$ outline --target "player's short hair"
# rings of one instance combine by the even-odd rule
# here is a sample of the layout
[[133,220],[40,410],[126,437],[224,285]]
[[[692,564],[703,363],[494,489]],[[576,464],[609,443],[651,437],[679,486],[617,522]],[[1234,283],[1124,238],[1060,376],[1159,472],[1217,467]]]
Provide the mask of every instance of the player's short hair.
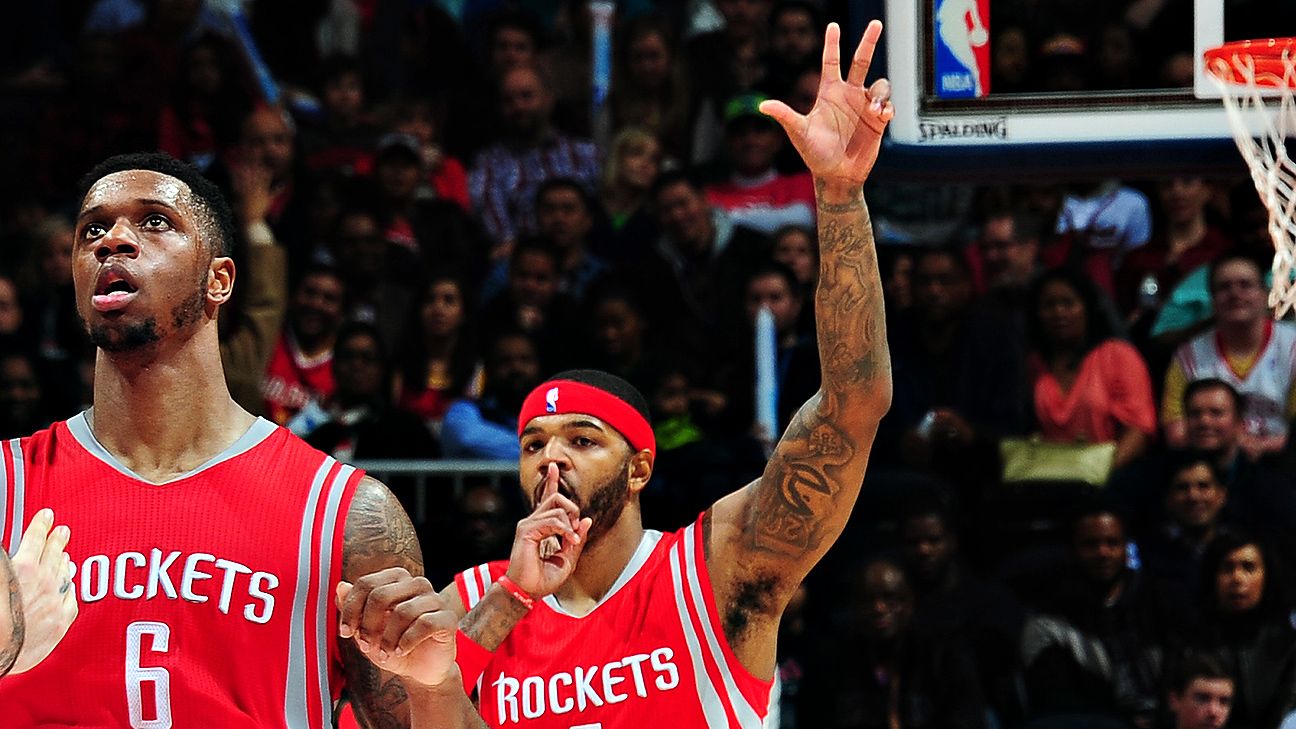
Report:
[[116,155],[108,158],[98,164],[80,180],[78,199],[83,202],[90,189],[104,177],[120,172],[138,170],[155,172],[177,179],[189,188],[191,199],[199,214],[202,239],[208,246],[214,256],[230,256],[237,236],[237,230],[232,212],[220,189],[191,165],[160,152],[142,152]]
[[1168,687],[1171,692],[1177,695],[1182,695],[1193,681],[1201,679],[1210,680],[1226,680],[1233,682],[1234,678],[1217,657],[1206,653],[1192,652],[1183,659],[1170,673]]
[[1218,389],[1227,393],[1234,409],[1235,416],[1240,418],[1245,405],[1242,395],[1230,383],[1218,378],[1201,378],[1191,382],[1186,386],[1182,400],[1182,406],[1186,412],[1189,403],[1198,393],[1207,390]]
[[565,380],[583,384],[600,389],[628,404],[638,412],[647,422],[651,423],[647,401],[637,388],[622,378],[604,371],[589,369],[574,369],[560,372],[547,379],[546,382]]

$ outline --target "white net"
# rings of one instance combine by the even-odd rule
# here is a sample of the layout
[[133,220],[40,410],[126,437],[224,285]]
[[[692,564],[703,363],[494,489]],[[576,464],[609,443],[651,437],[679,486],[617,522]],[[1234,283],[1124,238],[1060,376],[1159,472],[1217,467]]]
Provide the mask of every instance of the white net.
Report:
[[1284,48],[1281,52],[1281,64],[1276,66],[1272,60],[1257,69],[1257,62],[1249,52],[1238,52],[1207,60],[1207,69],[1222,92],[1223,101],[1238,149],[1246,160],[1255,186],[1268,212],[1268,228],[1275,247],[1272,284],[1268,303],[1278,319],[1296,306],[1296,289],[1292,280],[1296,265],[1296,222],[1292,219],[1296,206],[1296,164],[1290,156],[1287,144],[1289,136],[1296,141],[1296,102],[1293,98],[1293,87],[1296,83],[1296,54]]

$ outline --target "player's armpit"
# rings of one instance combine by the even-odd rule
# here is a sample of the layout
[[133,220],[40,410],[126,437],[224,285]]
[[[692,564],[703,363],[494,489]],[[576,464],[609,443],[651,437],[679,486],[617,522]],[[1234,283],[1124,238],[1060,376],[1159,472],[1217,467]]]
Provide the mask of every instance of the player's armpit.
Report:
[[[344,534],[343,559],[343,580],[354,583],[364,576],[393,567],[403,567],[412,575],[423,575],[423,562],[416,532],[399,502],[381,482],[366,475],[358,484],[348,513]],[[352,640],[339,638],[346,675],[348,691],[359,723],[369,729],[407,729],[410,725],[409,695],[400,679],[379,669],[360,652]]]

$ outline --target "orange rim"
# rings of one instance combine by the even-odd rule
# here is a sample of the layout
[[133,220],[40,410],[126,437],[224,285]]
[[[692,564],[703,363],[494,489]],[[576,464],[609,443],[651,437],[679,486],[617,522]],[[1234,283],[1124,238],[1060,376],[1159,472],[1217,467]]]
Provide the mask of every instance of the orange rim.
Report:
[[1248,85],[1249,69],[1254,68],[1255,76],[1255,85],[1269,87],[1296,87],[1296,73],[1289,73],[1286,58],[1296,59],[1296,38],[1278,38],[1230,42],[1204,52],[1205,70],[1224,82],[1239,85]]

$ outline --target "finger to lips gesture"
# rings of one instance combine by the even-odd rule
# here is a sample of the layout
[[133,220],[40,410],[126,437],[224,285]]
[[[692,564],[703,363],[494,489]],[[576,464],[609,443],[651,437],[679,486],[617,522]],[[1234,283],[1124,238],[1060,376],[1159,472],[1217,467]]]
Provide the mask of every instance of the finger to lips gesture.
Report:
[[455,665],[455,637],[458,619],[426,578],[413,576],[403,568],[391,568],[362,577],[354,584],[343,581],[338,584],[335,599],[339,612],[339,634],[344,638],[352,638],[363,655],[383,670],[425,686],[437,686],[457,676]]
[[546,473],[544,489],[533,513],[518,523],[507,574],[511,580],[533,597],[541,597],[552,593],[560,587],[573,572],[592,523],[592,519],[580,517],[579,507],[568,498],[559,493],[559,470],[557,464],[550,463]]
[[890,102],[891,86],[887,79],[879,79],[866,89],[864,84],[883,25],[875,19],[867,27],[851,61],[846,80],[842,80],[839,40],[841,31],[836,23],[830,23],[825,33],[821,79],[815,104],[807,115],[801,115],[780,101],[768,100],[761,104],[760,110],[780,123],[811,171],[817,178],[856,185],[862,185],[877,158],[885,126],[895,114]]
[[64,525],[55,527],[53,510],[43,508],[32,519],[22,537],[20,545],[12,560],[12,568],[19,584],[25,627],[23,646],[12,671],[16,673],[31,669],[51,653],[67,632],[78,613],[76,592],[72,583],[73,569],[71,559],[64,551],[70,539],[70,529]]

